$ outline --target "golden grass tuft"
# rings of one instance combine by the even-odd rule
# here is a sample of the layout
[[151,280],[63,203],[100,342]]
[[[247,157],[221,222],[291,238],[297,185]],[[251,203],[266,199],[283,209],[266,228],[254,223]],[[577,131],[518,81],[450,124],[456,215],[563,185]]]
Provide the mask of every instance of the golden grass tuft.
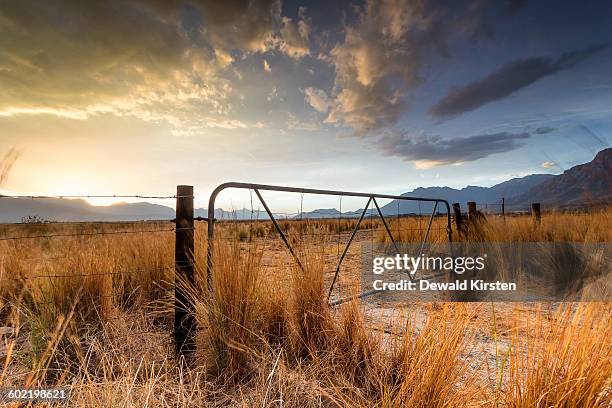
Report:
[[504,392],[500,396],[501,401],[508,407],[609,407],[612,402],[612,315],[609,305],[587,304],[569,304],[561,307],[551,320],[539,316],[535,319],[520,323],[525,326],[521,334],[515,330],[509,357],[508,377]]

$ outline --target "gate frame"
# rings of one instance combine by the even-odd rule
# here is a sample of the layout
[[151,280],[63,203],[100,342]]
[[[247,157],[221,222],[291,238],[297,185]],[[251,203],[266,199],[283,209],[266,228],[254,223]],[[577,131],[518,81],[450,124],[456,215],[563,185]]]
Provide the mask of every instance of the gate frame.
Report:
[[[214,228],[215,220],[214,215],[216,198],[221,191],[230,188],[253,190],[257,196],[282,240],[301,269],[303,269],[302,263],[290,244],[259,190],[266,191],[289,192],[295,193],[336,196],[361,197],[369,199],[361,214],[337,264],[333,280],[328,293],[327,300],[331,307],[340,304],[350,299],[340,299],[329,303],[329,301],[339,273],[341,265],[363,219],[367,213],[369,206],[373,202],[387,233],[397,250],[397,245],[389,228],[385,218],[375,198],[435,203],[429,221],[425,236],[421,244],[421,252],[428,238],[434,216],[440,203],[445,204],[447,219],[447,234],[449,243],[452,242],[451,213],[449,202],[443,199],[407,196],[331,190],[292,187],[236,182],[226,182],[216,187],[209,196],[207,232],[208,237],[207,248],[207,261],[206,270],[208,289],[212,290],[213,257],[214,247]],[[373,294],[375,292],[370,291],[359,294],[360,298]],[[409,279],[413,279],[412,274]]]

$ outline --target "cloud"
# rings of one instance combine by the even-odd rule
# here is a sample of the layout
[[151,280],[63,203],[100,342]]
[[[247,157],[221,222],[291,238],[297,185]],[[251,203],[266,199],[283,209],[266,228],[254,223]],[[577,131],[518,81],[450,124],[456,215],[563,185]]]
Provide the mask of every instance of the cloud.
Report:
[[311,22],[306,13],[306,8],[300,7],[298,11],[298,19],[295,23],[291,18],[285,17],[282,18],[282,26],[280,30],[282,39],[279,46],[282,51],[293,58],[298,58],[298,59],[310,54],[309,40],[311,29]]
[[[431,44],[432,35],[435,25],[435,14],[429,13],[423,2],[393,1],[381,2],[367,1],[365,7],[359,10],[357,21],[353,26],[346,26],[344,40],[330,51],[329,60],[334,67],[336,73],[333,98],[326,122],[347,125],[359,132],[364,132],[384,127],[397,121],[405,106],[403,96],[407,88],[417,82],[417,74],[422,50]],[[390,84],[391,76],[400,84],[396,87]]]
[[75,2],[65,3],[58,14],[58,4],[42,6],[36,2],[23,1],[14,3],[0,3],[0,16],[3,34],[0,38],[0,47],[3,51],[0,61],[0,111],[12,115],[39,113],[78,118],[84,118],[97,113],[113,113],[119,115],[133,115],[146,120],[170,120],[180,124],[182,112],[205,108],[207,112],[225,115],[230,109],[228,99],[231,89],[230,83],[218,75],[219,64],[214,55],[196,46],[181,28],[181,23],[169,9],[158,10],[146,2],[105,3],[96,5],[88,2]]
[[323,113],[327,113],[329,109],[330,103],[329,97],[325,91],[311,87],[307,87],[304,91],[305,93],[305,101],[310,104],[313,108],[319,112]]
[[309,131],[318,131],[321,127],[319,122],[315,121],[303,121],[299,119],[294,115],[288,112],[288,117],[286,123],[286,127],[288,130]]
[[537,127],[539,128],[535,129],[535,133],[539,135],[546,134],[553,132],[557,130],[556,128],[548,127]]
[[531,137],[529,133],[515,133],[503,132],[448,139],[443,139],[438,136],[412,136],[400,132],[387,135],[378,141],[379,146],[385,154],[400,157],[404,160],[414,162],[420,168],[427,168],[440,165],[459,164],[484,158],[494,154],[506,152],[522,147],[525,140]]
[[[280,38],[281,18],[280,0],[218,1],[181,1],[134,0],[108,3],[90,2],[64,2],[41,6],[38,2],[25,0],[18,2],[0,2],[0,90],[0,116],[51,115],[76,119],[86,119],[94,115],[108,113],[118,116],[133,116],[147,121],[168,123],[176,129],[183,128],[192,134],[198,127],[207,128],[212,122],[226,126],[229,115],[237,104],[231,79],[236,70],[233,64],[253,53],[268,51],[278,46],[275,39]],[[301,18],[296,24],[298,35],[308,35],[310,28],[302,11]],[[214,122],[200,120],[203,114],[216,117]],[[266,60],[263,69],[271,67]]]
[[426,55],[436,52],[444,57],[449,56],[448,40],[451,35],[471,36],[482,30],[483,23],[499,5],[494,2],[451,2],[447,4],[428,0],[388,0],[384,1],[366,0],[364,7],[355,7],[356,19],[345,27],[343,39],[320,58],[331,64],[335,70],[334,88],[331,94],[331,106],[326,122],[353,128],[360,135],[387,127],[396,123],[408,106],[406,101],[412,88],[422,81],[422,61]]
[[557,165],[555,163],[546,161],[548,162],[545,162],[541,163],[541,167],[547,169],[552,169],[557,168]]
[[[202,13],[203,24],[198,27],[204,38],[214,49],[237,50],[252,52],[262,52],[272,48],[277,25],[281,18],[281,0],[246,0],[230,1],[204,0],[195,2],[195,7],[200,9]],[[156,3],[163,3],[154,0],[150,0]]]
[[601,52],[608,48],[610,44],[600,44],[578,51],[564,53],[556,59],[545,57],[538,57],[514,61],[503,66],[486,77],[451,91],[435,105],[430,110],[431,115],[437,119],[446,119],[478,108],[489,103],[500,100],[529,85],[543,78],[573,67],[593,55]]

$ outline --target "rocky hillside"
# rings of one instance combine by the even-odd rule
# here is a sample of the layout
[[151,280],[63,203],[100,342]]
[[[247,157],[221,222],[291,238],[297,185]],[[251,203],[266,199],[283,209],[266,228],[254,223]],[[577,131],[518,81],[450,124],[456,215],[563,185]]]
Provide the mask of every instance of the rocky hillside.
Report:
[[612,147],[599,152],[591,162],[573,167],[561,174],[531,188],[523,194],[512,200],[514,205],[525,206],[532,202],[539,202],[546,205],[565,206],[584,206],[608,204],[612,203]]

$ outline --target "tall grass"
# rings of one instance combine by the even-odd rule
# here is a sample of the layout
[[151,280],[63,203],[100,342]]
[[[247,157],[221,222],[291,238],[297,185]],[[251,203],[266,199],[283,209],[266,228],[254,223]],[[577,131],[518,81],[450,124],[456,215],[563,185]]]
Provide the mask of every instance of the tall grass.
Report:
[[[466,328],[469,320],[461,307],[448,306],[431,318],[423,329],[418,329],[410,320],[405,329],[386,341],[366,327],[361,307],[356,302],[350,302],[337,310],[330,309],[326,304],[326,295],[322,277],[323,262],[312,256],[302,269],[292,268],[292,284],[279,294],[258,271],[255,254],[246,265],[236,264],[236,257],[228,256],[237,248],[220,246],[215,266],[214,293],[209,303],[198,308],[204,315],[199,319],[206,327],[199,336],[203,362],[212,368],[212,379],[242,389],[248,384],[249,398],[255,398],[253,389],[264,386],[262,379],[266,370],[291,372],[302,382],[318,389],[299,405],[319,406],[321,397],[339,405],[426,406],[451,406],[464,395],[457,383],[464,373],[465,362],[458,358],[466,339]],[[265,400],[282,398],[280,390],[272,389],[269,381],[263,394]]]
[[612,316],[609,305],[588,304],[575,306],[567,305],[561,307],[555,314],[556,319],[552,320],[539,316],[535,319],[522,322],[522,330],[514,330],[508,364],[509,364],[507,383],[499,399],[508,407],[609,407],[612,402]]
[[[489,321],[472,304],[408,305],[402,309],[408,318],[389,321],[372,320],[370,305],[353,301],[336,308],[326,306],[325,260],[314,241],[303,246],[304,269],[281,265],[272,273],[267,265],[265,237],[254,237],[251,243],[221,240],[215,244],[213,291],[209,292],[203,278],[193,294],[199,328],[195,363],[189,366],[177,361],[171,342],[173,270],[164,268],[173,264],[171,234],[132,237],[114,236],[0,242],[0,326],[12,327],[17,333],[2,335],[0,346],[0,382],[4,385],[50,385],[71,387],[73,393],[72,406],[199,406],[211,404],[245,406],[378,406],[383,407],[530,406],[609,406],[612,383],[610,304],[593,304],[583,307],[569,306],[557,313],[537,313],[508,322],[504,339],[510,345],[491,381],[481,373],[486,355],[479,349],[486,334],[478,326]],[[488,239],[500,242],[531,241],[609,242],[610,212],[601,212],[589,217],[567,214],[544,214],[541,226],[536,228],[529,218],[490,219],[485,227]],[[320,231],[333,225],[334,220],[310,221],[309,231]],[[197,246],[196,263],[204,266],[202,248]],[[417,228],[416,220],[407,218],[399,221]],[[382,225],[372,223],[373,232],[381,233]],[[114,271],[131,271],[135,273],[103,274]],[[406,235],[406,239],[419,240],[418,235]],[[296,235],[300,227],[288,226]],[[61,228],[53,225],[29,228]]]

